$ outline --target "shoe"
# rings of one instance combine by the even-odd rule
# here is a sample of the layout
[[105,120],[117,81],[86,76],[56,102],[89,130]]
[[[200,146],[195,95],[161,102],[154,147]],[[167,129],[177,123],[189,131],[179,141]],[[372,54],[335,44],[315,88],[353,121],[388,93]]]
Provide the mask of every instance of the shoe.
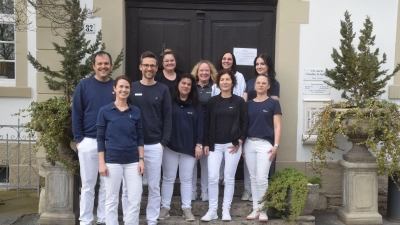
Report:
[[202,192],[201,197],[203,202],[204,201],[209,201],[208,192]]
[[97,222],[96,225],[106,225],[106,223],[104,222]]
[[261,213],[260,211],[259,220],[261,222],[267,222],[268,221],[268,217],[266,211],[262,211]]
[[222,221],[231,221],[232,219],[229,211],[223,211],[222,214]]
[[210,210],[201,218],[201,222],[202,221],[208,222],[212,220],[218,219],[218,215],[217,215],[216,211],[211,211]]
[[241,200],[245,201],[249,201],[249,200],[251,196],[252,195],[250,190],[246,189],[245,189],[242,195]]
[[149,185],[148,184],[148,182],[146,174],[143,174],[142,177],[142,184],[145,186]]
[[253,210],[251,214],[250,214],[245,218],[248,220],[254,220],[258,218],[259,216],[259,212],[257,210]]
[[160,211],[159,218],[158,216],[157,220],[163,220],[168,217],[170,216],[169,211],[169,209],[162,207]]
[[195,201],[197,198],[197,191],[192,191],[192,198],[191,196],[192,201]]
[[253,200],[252,194],[250,194],[249,201],[252,202]]
[[183,214],[182,217],[186,219],[184,220],[191,222],[195,221],[195,217],[192,213],[190,208],[185,209],[183,210]]

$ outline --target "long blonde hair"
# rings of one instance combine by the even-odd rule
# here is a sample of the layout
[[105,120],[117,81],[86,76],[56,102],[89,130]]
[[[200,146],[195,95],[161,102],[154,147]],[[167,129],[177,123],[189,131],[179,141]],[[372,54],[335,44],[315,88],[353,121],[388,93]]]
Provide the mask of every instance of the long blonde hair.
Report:
[[217,71],[214,66],[210,61],[206,60],[201,60],[194,66],[192,71],[191,73],[194,77],[197,82],[199,81],[198,74],[198,70],[201,64],[206,63],[208,66],[210,70],[210,78],[209,82],[211,82],[215,83],[217,74]]

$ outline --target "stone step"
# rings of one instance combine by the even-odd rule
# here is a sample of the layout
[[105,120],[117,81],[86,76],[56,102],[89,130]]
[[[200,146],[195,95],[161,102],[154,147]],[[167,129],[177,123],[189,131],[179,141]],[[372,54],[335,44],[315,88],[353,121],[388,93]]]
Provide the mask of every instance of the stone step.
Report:
[[[234,197],[241,197],[243,193],[244,189],[244,181],[242,180],[236,180],[235,183]],[[177,178],[174,184],[174,187],[173,196],[180,196],[180,185],[179,178]],[[197,191],[199,197],[201,193],[201,183],[199,178],[197,181]],[[143,196],[147,196],[148,194],[148,187],[144,185],[143,188]],[[219,195],[222,196],[223,194],[224,185],[220,184],[219,187]],[[160,189],[162,184],[163,183],[160,183]]]
[[[239,197],[234,197],[232,203],[230,212],[231,216],[240,217],[244,217],[251,213],[252,209],[252,202],[246,201],[241,201]],[[195,200],[197,201],[192,201],[192,213],[196,216],[204,216],[208,210],[209,203],[208,201],[204,202],[199,199]],[[173,196],[171,202],[170,216],[182,216],[181,204],[182,205],[181,201],[181,197],[177,196]],[[147,196],[142,196],[142,200],[140,210],[140,214],[143,215],[145,214],[147,203]],[[222,202],[223,198],[219,197],[218,209],[219,207],[218,213],[221,214]]]
[[[221,220],[221,216],[219,213],[219,219],[208,222],[204,222],[200,221],[201,217],[196,216],[196,220],[192,222],[185,221],[181,216],[171,216],[165,219],[158,222],[158,224],[163,225],[176,225],[174,224],[183,225],[215,225],[219,224],[230,225],[255,225],[259,224],[270,225],[315,225],[315,216],[302,216],[297,220],[292,223],[283,221],[282,219],[270,218],[268,222],[260,222],[256,220],[246,220],[245,217],[232,217],[232,221],[225,222]],[[139,225],[143,225],[147,224],[146,220],[144,215],[140,216],[140,220]],[[121,220],[120,222],[121,225],[123,224]]]

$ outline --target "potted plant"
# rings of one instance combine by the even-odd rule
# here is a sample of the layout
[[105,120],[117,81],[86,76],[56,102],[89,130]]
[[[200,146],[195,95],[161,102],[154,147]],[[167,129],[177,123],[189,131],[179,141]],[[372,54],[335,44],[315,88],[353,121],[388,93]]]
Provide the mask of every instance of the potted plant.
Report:
[[268,188],[264,196],[261,198],[260,203],[265,202],[261,210],[266,210],[271,207],[276,214],[276,215],[283,218],[284,220],[293,221],[297,219],[301,215],[309,215],[314,209],[317,203],[319,195],[319,187],[322,186],[322,181],[320,177],[313,177],[308,179],[306,175],[293,168],[285,168],[285,169],[275,172],[268,184]]
[[367,224],[382,224],[382,217],[378,212],[378,181],[377,174],[387,174],[392,179],[399,170],[400,154],[400,140],[398,136],[400,132],[400,112],[397,104],[379,98],[385,91],[386,84],[400,69],[400,64],[397,64],[391,74],[381,67],[386,61],[386,53],[379,60],[379,48],[373,49],[375,42],[375,35],[372,35],[373,25],[369,17],[367,17],[361,30],[357,50],[353,45],[353,40],[356,35],[353,31],[353,24],[350,19],[350,15],[346,10],[344,21],[341,21],[341,28],[340,32],[342,37],[339,50],[334,48],[331,57],[336,66],[332,69],[327,69],[325,74],[331,81],[323,81],[333,88],[343,92],[341,96],[345,101],[328,104],[322,111],[317,114],[317,121],[308,133],[317,132],[317,139],[312,148],[312,167],[322,172],[323,167],[327,165],[327,153],[334,153],[335,149],[339,149],[337,135],[342,135],[353,143],[351,150],[343,156],[343,160],[339,160],[342,169],[342,205],[338,212],[339,218],[348,224],[360,223]]
[[[33,149],[37,151],[39,147],[44,146],[47,161],[54,165],[56,161],[62,162],[69,172],[73,174],[79,167],[76,152],[70,148],[70,144],[73,140],[71,116],[72,105],[71,104],[74,90],[79,81],[94,74],[93,71],[90,56],[99,50],[105,50],[105,44],[101,43],[102,39],[102,32],[98,32],[95,42],[91,44],[89,40],[86,40],[83,30],[83,24],[89,13],[88,9],[81,9],[79,0],[65,0],[64,4],[58,5],[59,9],[59,13],[64,12],[68,12],[69,18],[63,18],[66,25],[64,38],[64,47],[56,43],[52,43],[56,52],[63,57],[61,61],[62,69],[59,71],[55,71],[39,62],[29,52],[28,59],[37,71],[45,73],[44,78],[50,90],[63,92],[62,96],[57,96],[44,101],[36,101],[32,102],[28,109],[21,110],[16,115],[30,116],[30,121],[26,125],[31,134],[35,131],[40,131],[40,137]],[[120,64],[123,59],[122,49],[114,62],[113,71],[119,68]],[[36,8],[42,8],[45,6],[37,5],[32,5]]]
[[[341,97],[347,101],[329,103],[317,116],[317,121],[308,133],[317,132],[317,139],[312,148],[312,164],[315,169],[320,169],[328,164],[326,153],[334,153],[335,149],[340,149],[337,144],[336,135],[340,134],[353,142],[353,147],[343,158],[348,161],[355,162],[377,162],[379,175],[386,173],[391,177],[399,170],[400,154],[400,140],[398,136],[400,132],[400,114],[397,104],[384,100],[380,100],[379,96],[385,92],[383,89],[387,83],[400,69],[400,64],[397,64],[392,73],[388,74],[388,70],[381,69],[382,65],[386,63],[386,54],[384,53],[380,61],[379,56],[379,49],[373,49],[376,37],[372,35],[373,25],[369,17],[365,20],[363,29],[360,30],[361,36],[359,37],[358,52],[353,45],[353,40],[356,35],[353,31],[353,25],[350,19],[350,15],[346,10],[345,20],[341,22],[341,44],[338,50],[334,48],[331,56],[336,66],[332,69],[326,69],[325,75],[332,80],[324,82],[333,88],[342,91]],[[373,155],[367,150],[370,149]]]

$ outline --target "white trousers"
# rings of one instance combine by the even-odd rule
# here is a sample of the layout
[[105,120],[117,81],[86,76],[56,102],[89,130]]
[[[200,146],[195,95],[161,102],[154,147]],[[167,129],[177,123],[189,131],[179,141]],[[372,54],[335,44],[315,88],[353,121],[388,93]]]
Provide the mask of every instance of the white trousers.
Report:
[[[163,153],[162,146],[159,142],[158,144],[144,145],[145,170],[148,182],[148,201],[146,211],[146,216],[147,224],[150,225],[157,224],[157,219],[159,215],[160,211],[160,204],[161,200],[160,191],[160,186],[161,168]],[[129,200],[127,199],[126,188],[124,184],[123,188],[122,199],[122,204],[124,217],[124,221],[128,221],[126,219],[127,212],[126,211],[129,204]]]
[[163,154],[162,171],[163,169],[163,179],[161,191],[161,205],[165,208],[170,209],[171,199],[173,194],[174,184],[176,177],[177,171],[179,165],[179,170],[180,188],[182,203],[182,209],[191,208],[192,174],[193,176],[192,170],[196,160],[194,157],[186,154],[178,153],[172,150],[167,147],[165,147]]
[[244,189],[249,190],[251,190],[251,183],[250,176],[248,168],[246,164],[246,163],[245,159],[243,163],[244,177]]
[[[203,154],[201,158],[199,159],[201,170],[201,192],[208,192],[208,156]],[[197,160],[193,168],[192,187],[192,191],[197,191]]]
[[269,170],[272,163],[269,159],[271,153],[267,153],[268,150],[272,148],[272,144],[265,140],[253,140],[247,139],[244,146],[245,148],[245,153],[247,166],[250,174],[252,194],[253,200],[253,210],[258,210],[262,207],[263,203],[259,204],[257,203],[265,193],[268,187],[268,180]]
[[225,144],[215,144],[214,151],[210,151],[208,159],[208,170],[209,204],[209,210],[216,212],[218,207],[218,186],[220,167],[222,160],[226,161],[225,162],[224,173],[224,183],[225,181],[224,192],[223,203],[222,207],[223,211],[229,211],[231,206],[232,201],[234,192],[235,176],[237,166],[241,156],[241,146],[236,153],[232,154],[228,152],[231,150],[227,147],[232,146],[232,143],[227,143]]
[[107,163],[108,171],[109,175],[105,177],[106,193],[106,202],[105,206],[106,214],[106,225],[118,225],[118,210],[119,196],[120,186],[122,178],[124,179],[124,182],[127,189],[128,202],[129,202],[125,212],[125,225],[135,225],[139,224],[139,218],[140,206],[142,191],[142,176],[138,172],[138,163],[122,164]]
[[[94,219],[93,212],[95,193],[95,186],[97,182],[98,173],[99,165],[97,145],[97,140],[92,138],[85,138],[78,144],[78,152],[80,167],[80,172],[82,187],[81,186],[80,207],[80,225],[91,225]],[[104,181],[104,177],[100,176],[100,184],[98,197],[97,216],[97,222],[105,222],[105,199],[106,191]]]

